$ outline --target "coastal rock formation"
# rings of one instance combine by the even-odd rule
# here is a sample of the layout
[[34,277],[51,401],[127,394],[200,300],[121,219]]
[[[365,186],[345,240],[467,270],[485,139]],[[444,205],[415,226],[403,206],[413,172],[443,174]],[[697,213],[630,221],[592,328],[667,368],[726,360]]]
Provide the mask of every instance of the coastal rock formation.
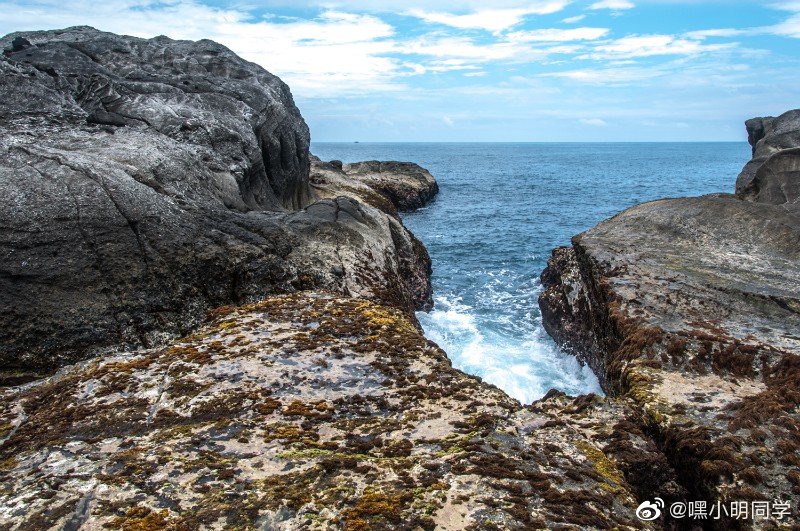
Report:
[[424,168],[412,162],[380,161],[369,161],[345,164],[340,161],[325,162],[312,155],[311,185],[335,182],[338,188],[355,194],[360,197],[368,196],[368,203],[384,211],[389,211],[393,208],[400,212],[416,210],[428,204],[439,191],[435,178]]
[[214,309],[206,327],[168,347],[115,355],[76,365],[35,384],[3,391],[0,409],[0,527],[12,530],[47,529],[211,529],[551,529],[562,528],[629,529],[646,527],[635,518],[636,498],[617,463],[669,484],[670,478],[641,433],[616,420],[626,415],[624,408],[591,395],[572,399],[556,392],[526,409],[495,388],[452,368],[444,352],[423,337],[403,313],[362,300],[323,293],[306,292],[269,298],[250,305]]
[[0,39],[0,174],[0,190],[5,198],[0,209],[0,365],[4,370],[45,371],[119,345],[148,347],[194,329],[210,307],[257,300],[267,295],[317,287],[381,301],[413,314],[413,309],[430,307],[429,260],[423,246],[401,225],[391,204],[384,213],[356,195],[309,183],[309,133],[287,86],[271,74],[212,41],[176,41],[163,37],[145,40],[79,27],[58,31],[16,33]]
[[736,181],[736,191],[737,195],[741,194],[751,183],[757,172],[768,160],[772,156],[784,150],[800,147],[800,110],[791,110],[777,117],[754,118],[746,122],[749,143],[752,147],[753,158],[743,169]]
[[[405,285],[400,292],[411,299],[405,300],[387,298],[383,299],[400,307],[426,311],[433,307],[431,279],[432,265],[427,249],[414,235],[403,226],[398,213],[410,210],[409,204],[423,205],[432,200],[439,187],[428,171],[412,163],[387,163],[385,172],[376,174],[372,181],[355,179],[336,162],[324,162],[312,155],[312,164],[310,180],[314,197],[331,199],[349,197],[384,213],[384,234],[388,234],[387,241],[391,241],[395,251],[398,275]],[[433,188],[420,188],[419,181],[421,174],[427,175],[433,182]],[[383,192],[389,182],[398,196],[387,195]],[[411,170],[401,172],[398,167]],[[398,201],[397,197],[405,198]]]
[[[573,238],[572,247],[555,250],[542,279],[545,289],[539,301],[550,334],[590,364],[613,399],[627,402],[639,415],[636,422],[663,453],[691,501],[796,500],[800,490],[800,316],[800,217],[796,204],[800,174],[795,169],[800,133],[797,110],[776,119],[747,122],[755,155],[737,184],[739,197],[725,194],[657,201],[635,206]],[[743,523],[724,519],[704,524],[724,530]],[[796,504],[784,523],[799,523]],[[765,521],[753,524],[757,527],[770,525]]]
[[400,211],[410,211],[420,208],[430,202],[438,192],[437,182],[429,172],[415,163],[390,161],[391,162],[373,161],[367,161],[343,165],[343,172],[352,179],[364,183],[389,198]]

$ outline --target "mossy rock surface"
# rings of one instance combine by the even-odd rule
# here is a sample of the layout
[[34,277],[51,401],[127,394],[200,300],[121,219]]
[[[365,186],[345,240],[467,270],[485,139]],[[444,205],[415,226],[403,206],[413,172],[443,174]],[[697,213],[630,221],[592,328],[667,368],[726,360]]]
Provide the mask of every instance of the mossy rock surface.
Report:
[[[602,452],[615,435],[612,419],[626,415],[626,409],[595,397],[569,398],[558,393],[525,408],[496,388],[452,368],[444,352],[424,338],[403,312],[362,300],[317,292],[305,292],[212,311],[207,324],[191,335],[165,348],[124,353],[71,366],[49,379],[3,391],[0,421],[4,433],[0,453],[0,528],[24,530],[57,527],[136,530],[153,529],[548,529],[561,527],[638,528],[635,497],[614,462]],[[580,410],[580,421],[569,420]]]
[[[555,250],[542,279],[545,288],[539,300],[546,326],[555,340],[592,365],[612,401],[625,402],[635,414],[619,419],[634,436],[623,440],[647,439],[661,456],[630,467],[640,459],[619,444],[612,445],[624,475],[642,500],[657,496],[667,501],[797,500],[800,490],[794,472],[800,464],[800,315],[797,310],[800,281],[800,220],[796,204],[781,204],[720,194],[706,197],[660,200],[632,207],[574,238],[572,247]],[[741,523],[725,519],[701,524],[726,530]],[[782,523],[800,525],[796,504],[793,515]],[[748,521],[756,527],[781,523]]]

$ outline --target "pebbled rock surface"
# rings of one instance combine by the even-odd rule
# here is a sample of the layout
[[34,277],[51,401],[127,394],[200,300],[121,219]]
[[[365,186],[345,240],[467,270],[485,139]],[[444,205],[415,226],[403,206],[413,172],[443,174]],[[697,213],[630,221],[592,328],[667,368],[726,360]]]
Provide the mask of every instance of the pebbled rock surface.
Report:
[[642,474],[668,485],[673,479],[652,444],[633,425],[617,420],[630,414],[625,405],[601,400],[593,394],[572,399],[556,392],[526,408],[495,388],[452,368],[444,352],[425,339],[402,312],[366,301],[327,293],[306,292],[269,298],[254,304],[213,310],[205,327],[170,346],[115,355],[72,366],[43,381],[2,391],[0,406],[0,527],[7,529],[434,529],[633,529],[650,527],[635,518],[636,494],[624,476]]
[[[794,171],[800,135],[790,124],[800,127],[793,112],[773,120],[761,119],[747,123],[756,154],[746,170],[756,176],[736,196],[723,194],[694,198],[662,200],[635,206],[573,238],[572,247],[555,250],[542,279],[545,289],[539,300],[551,336],[590,363],[613,400],[625,400],[641,415],[633,422],[647,434],[677,474],[677,480],[691,501],[786,500],[792,502],[792,516],[783,520],[782,525],[800,525],[797,501],[800,489],[800,289],[800,217],[795,205],[799,173]],[[727,521],[703,522],[705,528],[771,528],[779,521]],[[761,157],[783,141],[783,150]],[[668,519],[663,525],[681,525]]]
[[267,295],[317,287],[385,302],[409,312],[430,306],[429,260],[420,243],[401,225],[391,204],[384,212],[359,196],[309,184],[309,133],[287,86],[271,74],[212,41],[176,41],[163,37],[146,40],[79,27],[56,31],[15,33],[0,39],[0,192],[5,196],[0,211],[0,361],[8,382],[32,372],[45,371],[117,346],[153,346],[195,328],[209,307],[256,300]]

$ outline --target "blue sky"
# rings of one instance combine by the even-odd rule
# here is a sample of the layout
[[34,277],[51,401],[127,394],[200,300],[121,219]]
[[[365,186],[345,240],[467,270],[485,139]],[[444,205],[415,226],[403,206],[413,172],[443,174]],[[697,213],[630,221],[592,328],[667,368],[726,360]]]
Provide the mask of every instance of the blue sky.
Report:
[[323,1],[109,0],[62,0],[0,1],[0,33],[88,24],[104,30],[146,37],[158,35],[190,39],[211,38],[278,75],[288,83],[316,141],[650,141],[745,140],[743,121],[751,116],[777,114],[800,105],[800,1],[594,0],[470,1],[388,0]]

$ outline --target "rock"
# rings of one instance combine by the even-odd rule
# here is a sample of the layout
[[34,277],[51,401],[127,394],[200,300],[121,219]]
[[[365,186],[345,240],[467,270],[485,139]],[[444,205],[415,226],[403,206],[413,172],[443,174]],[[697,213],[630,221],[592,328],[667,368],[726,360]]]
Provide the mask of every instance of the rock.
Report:
[[[797,194],[796,149],[786,145],[759,163],[753,179],[739,191],[744,198],[725,194],[656,201],[635,206],[573,238],[571,248],[556,249],[542,278],[545,289],[539,300],[547,328],[556,340],[584,358],[597,373],[611,401],[625,401],[639,413],[629,419],[649,436],[677,474],[677,482],[687,491],[689,500],[794,500],[800,492],[800,479],[795,470],[800,463],[800,334],[800,266],[800,216],[795,206]],[[793,115],[786,114],[763,127],[763,137],[756,141],[756,157],[791,139],[800,135],[786,127]],[[796,512],[782,523],[798,523]],[[752,139],[762,134],[749,123]]]
[[600,380],[603,376],[602,356],[590,323],[586,322],[577,316],[592,315],[589,306],[591,300],[587,295],[580,276],[581,272],[573,251],[568,248],[559,248],[554,250],[546,268],[541,277],[542,285],[546,287],[540,299],[547,304],[540,304],[543,325],[548,334],[566,351],[576,356],[583,363],[588,363]]
[[163,37],[146,40],[77,27],[56,31],[14,33],[0,39],[0,91],[0,189],[5,199],[0,207],[0,365],[11,377],[45,371],[119,347],[150,347],[194,329],[210,307],[257,300],[269,294],[316,288],[382,301],[409,313],[430,306],[429,258],[421,245],[394,216],[364,203],[362,198],[309,186],[309,133],[287,87],[278,78],[211,41],[176,41]]
[[778,205],[791,209],[800,215],[800,148],[783,149],[772,155],[759,166],[750,182],[738,192],[739,196],[748,201]]
[[43,381],[3,391],[0,403],[0,527],[11,530],[57,528],[120,529],[303,528],[389,529],[472,529],[639,528],[634,493],[622,475],[624,470],[675,486],[670,470],[638,430],[615,420],[625,416],[625,405],[608,403],[593,395],[572,399],[557,392],[525,409],[496,388],[452,368],[444,352],[423,337],[403,313],[359,299],[307,292],[269,298],[251,305],[216,309],[205,327],[168,347],[118,354],[73,366]]
[[752,181],[758,169],[773,155],[782,150],[800,147],[800,109],[789,111],[776,118],[771,117],[750,119],[746,123],[748,138],[753,150],[753,158],[744,168],[738,177],[736,183],[736,191],[737,195],[743,192]]
[[[399,263],[400,276],[413,295],[417,310],[429,311],[433,306],[431,279],[432,264],[426,248],[412,233],[404,229],[398,213],[408,209],[403,207],[406,203],[397,203],[384,193],[380,183],[376,189],[374,183],[378,181],[354,179],[351,174],[346,173],[340,161],[324,162],[312,155],[312,164],[310,180],[314,196],[320,198],[330,198],[344,196],[350,197],[375,208],[389,215],[389,229]],[[392,178],[394,190],[404,197],[415,197],[421,202],[423,198],[419,193],[419,184],[415,175],[407,179],[394,173],[384,178]],[[415,164],[408,163],[407,167],[418,168],[418,173],[430,176],[428,172]],[[426,202],[432,199],[432,195],[424,198]],[[400,163],[388,163],[390,168]],[[439,190],[433,179],[434,186]]]
[[422,207],[431,201],[438,192],[437,182],[427,170],[414,163],[390,161],[391,162],[367,161],[344,165],[342,168],[345,174],[352,179],[364,183],[385,196],[401,211],[411,211]]

